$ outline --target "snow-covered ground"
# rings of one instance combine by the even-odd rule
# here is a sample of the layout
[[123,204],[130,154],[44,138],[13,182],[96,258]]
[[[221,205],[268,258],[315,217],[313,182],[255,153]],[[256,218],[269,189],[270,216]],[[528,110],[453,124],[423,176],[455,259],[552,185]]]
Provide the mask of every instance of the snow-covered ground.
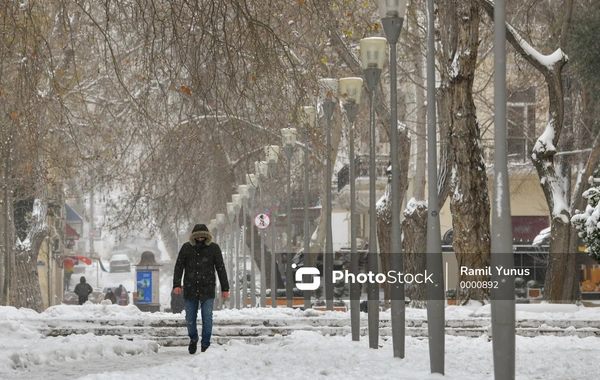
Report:
[[[55,306],[39,314],[31,310],[0,306],[0,379],[7,379],[182,379],[186,378],[199,379],[372,379],[383,378],[406,379],[493,379],[492,344],[487,335],[475,338],[446,335],[446,376],[429,374],[428,339],[406,337],[406,356],[403,360],[393,357],[390,339],[380,338],[380,349],[369,349],[366,336],[354,343],[349,336],[325,336],[315,331],[297,331],[288,336],[279,336],[266,343],[254,345],[235,339],[224,345],[213,344],[207,352],[189,356],[186,347],[161,347],[154,341],[142,339],[122,340],[115,336],[73,335],[66,337],[46,337],[39,333],[39,327],[51,323],[55,325],[72,324],[74,320],[88,320],[109,319],[124,325],[130,325],[132,320],[147,319],[160,320],[175,317],[167,313],[141,313],[135,306],[97,305],[88,304],[81,306]],[[529,338],[516,336],[516,367],[517,379],[595,379],[600,372],[600,362],[596,357],[600,343],[597,337],[566,337],[544,336]],[[600,308],[551,305],[518,305],[517,318],[570,321],[583,320],[600,323]],[[322,312],[296,310],[259,308],[253,309],[215,311],[215,322],[243,318],[277,320],[306,316],[312,318]],[[481,308],[473,307],[447,307],[446,318],[465,320],[484,317],[489,313],[489,306]],[[425,310],[408,309],[407,319],[425,317]],[[325,312],[323,318],[349,318],[349,313]],[[382,312],[381,319],[389,319],[389,312]]]

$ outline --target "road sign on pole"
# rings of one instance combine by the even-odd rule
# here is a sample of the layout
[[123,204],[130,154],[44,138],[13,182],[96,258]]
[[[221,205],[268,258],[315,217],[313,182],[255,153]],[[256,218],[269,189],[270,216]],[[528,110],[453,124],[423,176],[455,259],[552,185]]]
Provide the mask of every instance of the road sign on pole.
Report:
[[266,229],[270,224],[270,219],[268,215],[263,213],[256,215],[255,220],[255,226],[260,229]]

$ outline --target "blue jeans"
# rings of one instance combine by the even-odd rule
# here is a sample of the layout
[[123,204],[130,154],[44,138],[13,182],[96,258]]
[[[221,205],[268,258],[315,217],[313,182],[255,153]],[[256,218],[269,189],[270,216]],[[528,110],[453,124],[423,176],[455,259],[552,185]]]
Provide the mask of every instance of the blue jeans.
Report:
[[186,324],[188,331],[188,335],[192,341],[198,341],[197,317],[199,306],[201,310],[202,325],[201,340],[201,346],[210,346],[210,343],[212,332],[213,312],[214,298],[201,301],[184,299],[184,302],[186,314]]

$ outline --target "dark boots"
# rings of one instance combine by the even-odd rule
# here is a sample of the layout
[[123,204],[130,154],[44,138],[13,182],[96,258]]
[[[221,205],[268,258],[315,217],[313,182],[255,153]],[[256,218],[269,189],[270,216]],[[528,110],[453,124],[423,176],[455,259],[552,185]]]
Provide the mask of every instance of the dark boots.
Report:
[[188,352],[191,354],[195,354],[197,350],[197,345],[198,341],[190,341],[190,343],[188,347]]

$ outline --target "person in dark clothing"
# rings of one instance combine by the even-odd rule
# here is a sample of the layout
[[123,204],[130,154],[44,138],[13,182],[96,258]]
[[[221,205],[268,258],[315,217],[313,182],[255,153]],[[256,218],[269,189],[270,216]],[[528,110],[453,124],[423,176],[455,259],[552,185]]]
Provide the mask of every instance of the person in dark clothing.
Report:
[[116,294],[111,290],[113,289],[109,288],[104,298],[109,300],[113,303],[111,304],[115,304],[117,303],[117,299]]
[[184,299],[184,297],[182,293],[179,294],[175,293],[175,290],[172,290],[171,295],[171,300],[170,304],[172,313],[178,314],[182,312],[185,308]]
[[85,277],[83,275],[80,279],[80,283],[76,285],[74,289],[74,293],[79,296],[78,297],[79,305],[83,305],[88,299],[89,296],[93,291],[92,287],[86,281]]
[[118,288],[114,291],[117,300],[117,304],[124,306],[128,305],[129,304],[128,293],[127,291],[121,283]]
[[[189,242],[184,243],[179,252],[174,269],[173,284],[173,292],[178,295],[183,294],[187,328],[190,339],[188,350],[190,354],[194,354],[197,349],[198,338],[197,321],[198,308],[200,307],[202,320],[201,345],[201,352],[206,351],[210,345],[210,341],[212,334],[212,320],[216,281],[215,270],[219,278],[222,292],[221,296],[226,300],[229,296],[229,284],[221,250],[219,246],[213,242],[213,237],[205,224],[196,224],[189,238]],[[184,272],[183,283],[183,290],[181,284]]]

